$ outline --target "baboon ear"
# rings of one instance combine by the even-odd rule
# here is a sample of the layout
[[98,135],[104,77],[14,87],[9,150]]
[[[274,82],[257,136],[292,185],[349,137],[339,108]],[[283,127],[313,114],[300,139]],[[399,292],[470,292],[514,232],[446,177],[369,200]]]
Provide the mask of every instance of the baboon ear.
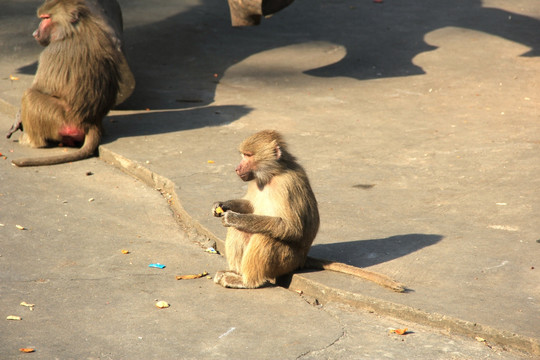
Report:
[[276,145],[275,147],[275,151],[276,159],[279,160],[281,158],[282,154],[282,153],[281,149],[279,145]]

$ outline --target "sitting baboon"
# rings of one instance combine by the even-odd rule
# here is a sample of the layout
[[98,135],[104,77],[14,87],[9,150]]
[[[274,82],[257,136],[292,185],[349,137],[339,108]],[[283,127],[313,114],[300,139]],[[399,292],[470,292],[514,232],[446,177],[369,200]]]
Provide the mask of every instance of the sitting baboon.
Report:
[[121,35],[122,21],[120,9],[116,1],[89,0],[48,0],[36,11],[41,21],[38,28],[33,34],[36,40],[45,47],[41,54],[37,71],[32,86],[24,93],[21,104],[21,110],[15,123],[7,134],[8,138],[19,129],[24,131],[19,143],[35,147],[42,147],[59,143],[69,146],[83,145],[78,151],[51,157],[13,160],[16,166],[28,166],[57,164],[84,159],[94,154],[100,142],[102,131],[102,120],[117,101],[121,101],[131,94],[134,86],[133,77],[121,50]]
[[312,258],[307,256],[319,227],[318,205],[305,171],[288,151],[286,144],[278,132],[266,130],[249,137],[240,146],[242,160],[235,171],[243,181],[249,181],[247,194],[241,199],[217,202],[213,205],[213,216],[222,217],[223,225],[228,227],[225,249],[230,270],[218,272],[214,278],[215,282],[225,287],[236,288],[256,288],[280,276],[304,267],[332,270],[361,277],[400,292],[405,290],[402,285],[383,275],[341,263]]

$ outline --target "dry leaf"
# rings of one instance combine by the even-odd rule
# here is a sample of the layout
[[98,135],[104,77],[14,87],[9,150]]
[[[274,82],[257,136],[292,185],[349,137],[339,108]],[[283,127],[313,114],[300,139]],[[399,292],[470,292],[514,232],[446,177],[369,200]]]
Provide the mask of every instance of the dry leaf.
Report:
[[21,230],[25,230],[27,229],[23,226],[19,225],[15,225],[17,229]]
[[30,304],[23,301],[23,302],[20,303],[21,307],[22,306],[28,307],[30,311],[33,311],[34,309],[35,304]]
[[203,277],[208,275],[208,273],[206,271],[200,274],[186,275],[184,275],[176,276],[176,280],[193,279],[195,279]]
[[9,79],[12,81],[20,80],[18,79],[20,78],[15,76],[11,75],[10,75]]
[[23,319],[19,316],[11,315],[9,317],[8,315],[6,319],[9,320],[21,320]]
[[35,349],[31,348],[20,348],[19,351],[25,353],[30,353],[35,352]]
[[155,305],[156,307],[161,308],[168,308],[170,305],[165,301],[158,301]]
[[400,335],[405,335],[407,332],[408,328],[403,328],[405,329],[394,329],[390,330],[390,333],[394,333]]
[[122,254],[128,254],[131,252],[128,250],[121,250]]

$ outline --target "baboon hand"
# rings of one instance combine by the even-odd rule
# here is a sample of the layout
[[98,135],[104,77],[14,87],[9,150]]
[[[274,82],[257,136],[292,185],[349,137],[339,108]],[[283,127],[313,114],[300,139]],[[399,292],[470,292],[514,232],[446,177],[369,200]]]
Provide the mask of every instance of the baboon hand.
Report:
[[217,217],[221,217],[224,216],[225,212],[229,210],[229,208],[224,205],[223,202],[215,202],[213,205],[212,212],[213,216]]
[[237,221],[234,220],[238,218],[240,214],[236,212],[229,210],[225,212],[222,218],[222,224],[226,227],[234,227],[236,222]]

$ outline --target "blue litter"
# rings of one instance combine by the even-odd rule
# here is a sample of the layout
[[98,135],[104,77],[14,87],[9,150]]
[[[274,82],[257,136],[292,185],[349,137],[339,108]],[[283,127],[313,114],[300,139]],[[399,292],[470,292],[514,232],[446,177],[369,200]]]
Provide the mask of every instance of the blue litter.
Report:
[[210,254],[215,254],[219,253],[212,247],[210,247],[206,249],[205,252],[212,253]]
[[149,264],[149,267],[162,269],[166,267],[165,265],[157,263],[152,263],[154,264]]

